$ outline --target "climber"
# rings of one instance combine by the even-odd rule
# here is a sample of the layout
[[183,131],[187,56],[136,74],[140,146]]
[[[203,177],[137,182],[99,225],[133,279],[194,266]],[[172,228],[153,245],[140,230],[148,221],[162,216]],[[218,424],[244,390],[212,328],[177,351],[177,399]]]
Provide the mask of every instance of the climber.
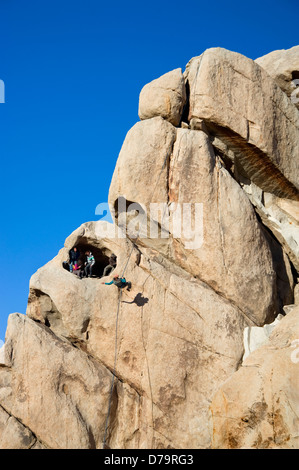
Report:
[[73,273],[79,277],[79,279],[82,279],[85,273],[84,268],[85,262],[85,258],[82,256],[80,256],[77,263],[73,268]]
[[91,251],[86,251],[85,254],[87,258],[86,257],[85,267],[84,271],[87,278],[92,276],[92,269],[95,263],[95,259]]
[[115,269],[117,262],[117,258],[115,254],[111,254],[111,256],[109,258],[109,263],[104,269],[102,277],[104,277],[108,275]]
[[73,272],[73,269],[75,265],[77,265],[78,260],[80,256],[80,251],[76,248],[78,247],[75,247],[71,249],[69,253],[70,262],[69,263],[69,268],[70,272]]
[[125,278],[119,278],[119,276],[117,275],[115,275],[112,280],[112,281],[108,283],[103,282],[101,283],[107,285],[111,285],[113,284],[117,286],[120,289],[127,287],[127,290],[130,290],[131,288],[131,282],[127,282]]

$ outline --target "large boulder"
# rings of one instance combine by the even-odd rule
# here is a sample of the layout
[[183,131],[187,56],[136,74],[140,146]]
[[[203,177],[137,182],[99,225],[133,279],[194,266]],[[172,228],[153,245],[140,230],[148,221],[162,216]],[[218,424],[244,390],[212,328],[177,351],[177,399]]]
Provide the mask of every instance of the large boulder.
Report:
[[218,391],[212,401],[211,410],[213,418],[213,448],[277,448],[298,449],[298,435],[299,423],[298,356],[299,307],[297,307],[281,320],[271,333],[267,344],[259,348],[247,357],[242,366]]
[[220,48],[213,48],[205,51],[201,56],[191,59],[186,68],[185,76],[190,89],[189,102],[189,119],[200,118],[211,124],[211,129],[229,144],[237,154],[240,165],[245,173],[259,186],[266,191],[273,192],[282,197],[289,197],[298,200],[299,174],[299,113],[295,106],[264,69],[255,62],[240,54]]
[[141,120],[150,118],[160,116],[167,120],[175,126],[179,125],[186,100],[186,92],[184,79],[181,68],[180,70],[179,68],[167,73],[147,84],[142,88],[139,99],[139,108],[138,113]]
[[[139,203],[147,212],[148,218],[154,219],[165,232],[154,239],[148,226],[139,235],[136,242],[138,245],[151,246],[226,297],[239,307],[243,314],[257,325],[273,320],[279,309],[277,303],[279,296],[271,249],[262,228],[246,195],[239,185],[216,157],[208,137],[204,132],[187,129],[176,129],[160,117],[137,123],[127,135],[118,159],[110,187],[109,201],[112,208],[118,207],[119,200],[123,195],[127,201]],[[191,220],[197,221],[195,230],[186,231],[187,224],[182,214],[180,237],[175,234],[172,206],[190,211]],[[165,205],[160,214],[153,214],[151,203],[160,202]],[[139,174],[147,174],[147,185],[143,184]],[[115,211],[115,218],[119,224],[119,211]],[[289,278],[289,293],[292,287],[292,276]],[[203,212],[196,215],[195,210],[201,207]],[[281,267],[283,271],[291,271],[285,267],[283,261]]]
[[[109,203],[114,207],[117,200],[120,196],[124,197],[128,202],[133,202],[142,203],[147,205],[151,202],[163,202],[167,200],[167,175],[169,160],[176,137],[176,128],[166,121],[161,116],[136,123],[129,131],[126,136],[119,155],[113,175],[109,193]],[[145,181],[141,175],[146,175]]]
[[[109,403],[112,375],[108,369],[74,346],[70,342],[58,337],[48,328],[21,314],[12,314],[9,318],[5,344],[6,364],[0,371],[1,394],[0,398],[3,409],[22,423],[27,431],[18,426],[18,432],[24,435],[23,441],[34,442],[37,438],[45,447],[58,449],[101,448],[105,431],[105,426]],[[113,391],[113,408],[117,402],[118,409],[122,410],[125,404],[128,411],[139,403],[138,395],[132,389],[126,394],[125,386],[116,379]],[[131,437],[136,430],[134,421],[128,416],[122,415],[131,429]],[[16,427],[14,420],[9,420],[7,425]],[[32,432],[36,438],[32,440]],[[5,426],[5,433],[9,432]],[[125,438],[130,439],[128,433]]]
[[[179,129],[170,163],[169,178],[170,200],[181,205],[203,202],[203,241],[201,246],[191,249],[187,244],[187,238],[181,237],[181,244],[174,240],[174,259],[231,301],[249,318],[258,325],[270,320],[277,311],[277,299],[279,295],[277,289],[277,280],[273,260],[273,253],[262,228],[247,197],[231,175],[215,155],[205,132]],[[282,260],[281,269],[285,264]],[[292,286],[291,275],[289,281]]]
[[256,59],[255,62],[261,66],[274,79],[277,84],[287,95],[299,110],[299,89],[297,88],[299,84],[299,46],[295,46],[286,50],[277,50]]
[[[210,399],[220,386],[237,368],[243,354],[242,332],[247,321],[237,308],[206,285],[175,264],[148,248],[139,249],[138,264],[136,257],[138,250],[126,240],[97,238],[102,223],[88,223],[80,227],[67,239],[66,244],[57,257],[35,273],[31,280],[27,316],[45,326],[37,328],[50,338],[50,331],[54,331],[61,349],[67,340],[86,354],[107,370],[115,370],[116,376],[126,388],[119,391],[137,420],[138,431],[133,441],[122,421],[122,404],[114,411],[113,418],[109,421],[108,446],[137,447],[207,448],[211,443],[208,423]],[[94,249],[113,250],[118,257],[117,271],[121,273],[127,262],[125,277],[133,283],[131,292],[124,290],[121,299],[116,287],[101,284],[110,281],[107,277],[102,280],[96,278],[80,279],[62,268],[62,262],[69,248],[69,243],[82,244],[82,240]],[[104,429],[99,425],[96,443],[98,447]],[[107,411],[107,396],[102,391],[103,409]],[[135,404],[136,393],[140,398],[137,411]],[[55,304],[55,321],[53,321],[53,304]],[[64,293],[72,293],[73,301]],[[48,445],[56,447],[56,443],[48,441]],[[29,375],[34,378],[34,372],[30,368]],[[74,388],[77,381],[74,369]],[[41,351],[36,360],[45,354]],[[115,354],[117,346],[117,360],[115,365]],[[73,355],[78,351],[72,346]],[[92,401],[93,395],[88,392]]]

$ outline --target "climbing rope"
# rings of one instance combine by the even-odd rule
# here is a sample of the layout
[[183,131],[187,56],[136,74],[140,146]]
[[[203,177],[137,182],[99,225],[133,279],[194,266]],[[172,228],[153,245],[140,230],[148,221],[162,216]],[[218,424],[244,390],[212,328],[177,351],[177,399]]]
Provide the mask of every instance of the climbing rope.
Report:
[[105,426],[103,442],[103,449],[105,449],[108,426],[108,422],[110,414],[114,384],[115,374],[116,370],[117,354],[117,349],[118,327],[118,322],[120,306],[121,299],[122,293],[122,289],[119,289],[119,295],[117,311],[116,317],[115,334],[115,348],[114,361],[114,365],[112,375],[112,379],[109,396],[108,409]]
[[[103,444],[103,448],[105,450],[108,427],[109,418],[110,414],[112,399],[114,384],[116,368],[117,358],[117,348],[118,326],[118,321],[121,301],[122,291],[119,287],[119,295],[117,311],[116,317],[115,336],[115,345],[114,360],[114,364],[112,376],[112,380],[110,390],[108,406],[108,410],[106,420],[104,432]],[[165,157],[160,171],[150,199],[151,203],[159,181],[162,173],[172,152],[173,147],[172,145],[170,149],[167,153]],[[122,272],[121,277],[124,277],[125,272],[127,268],[130,258],[136,245],[137,244],[132,242],[132,247],[128,256]],[[136,240],[138,240],[141,230],[141,226],[137,234]],[[162,219],[161,224],[162,225],[165,213],[165,208]]]

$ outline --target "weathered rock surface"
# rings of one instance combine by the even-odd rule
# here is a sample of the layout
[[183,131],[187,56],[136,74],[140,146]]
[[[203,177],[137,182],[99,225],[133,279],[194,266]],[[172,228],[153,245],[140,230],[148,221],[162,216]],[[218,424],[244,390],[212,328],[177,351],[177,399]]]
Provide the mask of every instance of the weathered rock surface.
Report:
[[261,219],[263,223],[273,234],[279,241],[292,263],[295,269],[299,272],[299,202],[291,200],[279,198],[270,193],[264,192],[250,181],[243,181],[242,186]]
[[[217,47],[190,61],[184,74],[177,69],[146,85],[140,95],[139,111],[141,120],[128,133],[121,149],[110,186],[109,201],[115,223],[91,222],[83,224],[70,235],[57,256],[32,275],[26,315],[12,314],[9,318],[5,344],[0,353],[0,448],[109,448],[113,449],[152,448],[293,448],[298,447],[298,311],[298,172],[299,112],[286,94],[260,65],[238,54]],[[95,257],[94,277],[82,279],[62,267],[74,245],[83,253],[90,249]],[[117,256],[117,265],[113,273],[125,276],[132,284],[132,289],[119,291],[115,285],[104,285],[111,277],[100,278],[112,252]]]
[[[147,226],[148,238],[143,238],[143,230],[138,241],[146,246],[155,247],[160,252],[233,302],[254,323],[258,325],[271,320],[278,312],[277,302],[280,295],[277,290],[277,275],[274,269],[271,249],[247,197],[233,178],[216,157],[208,137],[204,132],[185,129],[176,129],[158,117],[135,125],[128,134],[122,147],[112,180],[109,195],[109,201],[112,207],[117,206],[118,199],[124,196],[126,200],[140,204],[152,215],[150,203],[157,202],[167,204],[161,218],[151,216],[170,232],[168,238],[153,239]],[[182,229],[179,239],[173,236],[173,221],[169,208],[171,204],[179,204],[183,209],[183,204],[189,204],[193,212],[196,204],[203,204],[202,225],[204,230],[195,232],[192,240],[189,233],[185,234],[186,224]],[[147,186],[139,178],[139,174],[147,174]],[[158,138],[164,145],[162,150],[155,143]],[[196,213],[191,215],[195,222]],[[282,263],[281,270],[287,270]]]
[[[144,249],[137,267],[134,254],[130,258],[125,277],[134,280],[131,293],[124,291],[120,307],[118,328],[116,376],[136,395],[140,396],[139,409],[134,411],[138,417],[135,447],[162,447],[185,448],[210,447],[210,435],[206,425],[210,398],[221,382],[237,369],[243,354],[242,333],[245,321],[237,308],[219,296],[205,284],[197,280],[188,273],[150,250]],[[118,298],[117,287],[105,286],[97,279],[79,279],[62,268],[61,263],[67,252],[65,248],[55,259],[42,268],[32,277],[27,315],[51,326],[58,336],[64,336],[68,330],[68,339],[110,370],[114,369],[115,345],[115,327]],[[79,228],[66,242],[66,246],[73,243],[77,245],[88,242],[93,248],[112,249],[118,257],[118,266],[120,273],[132,246],[126,247],[126,240],[118,240],[119,245],[109,240],[97,239],[97,223],[88,223]],[[55,310],[61,312],[60,325],[56,322],[52,327],[49,299],[55,302]],[[75,291],[76,305],[70,304],[63,291],[58,295],[60,285],[67,292]],[[89,306],[88,314],[83,305]],[[110,446],[116,438],[111,437]],[[186,402],[187,395],[193,398]],[[201,381],[204,375],[208,380]]]
[[192,59],[187,66],[185,75],[190,88],[189,109],[189,118],[200,118],[213,125],[212,129],[228,142],[231,147],[237,152],[240,165],[253,182],[268,192],[275,192],[282,197],[292,197],[298,200],[298,192],[299,168],[299,144],[298,140],[299,114],[296,108],[265,70],[252,60],[241,55],[221,48],[207,49],[201,56]]
[[[136,123],[129,131],[122,146],[113,175],[109,193],[109,203],[114,207],[116,199],[121,196],[125,198],[128,202],[135,202],[145,204],[148,208],[149,202],[162,202],[167,201],[167,196],[168,192],[167,181],[168,161],[172,152],[173,145],[176,138],[176,128],[160,117],[157,117]],[[146,175],[145,181],[141,175]]]
[[27,428],[19,421],[13,416],[8,413],[0,406],[0,436],[1,434],[0,447],[2,449],[24,449],[41,448],[45,448],[37,440],[31,431]]
[[[1,405],[5,411],[21,422],[26,428],[21,427],[18,434],[24,434],[24,441],[33,439],[31,433],[23,431],[27,429],[34,430],[34,434],[45,447],[58,449],[69,448],[93,448],[101,446],[103,437],[108,405],[111,380],[111,374],[105,367],[71,344],[54,335],[51,330],[23,315],[13,314],[9,318],[5,347],[6,361],[6,367],[0,371],[1,395]],[[115,389],[119,400],[121,408],[125,399],[128,410],[130,404],[134,406],[134,401],[138,402],[138,395],[131,390],[127,395],[123,389],[119,395],[116,389],[123,386],[118,383]],[[135,425],[127,416],[126,420],[129,427]],[[10,420],[10,426],[15,425],[14,421]]]
[[269,343],[249,355],[240,368],[220,389],[215,396],[211,406],[213,426],[213,448],[282,448],[293,449],[298,448],[299,410],[298,361],[295,355],[294,341],[298,341],[295,345],[298,349],[299,311],[298,307],[281,320],[269,337]]
[[254,61],[261,66],[272,77],[279,87],[283,90],[299,110],[299,97],[298,95],[299,89],[297,88],[299,83],[299,46],[295,46],[287,50],[277,50],[263,56]]
[[165,74],[149,83],[145,85],[141,91],[139,99],[139,108],[138,113],[141,120],[150,118],[160,116],[176,126],[179,125],[186,100],[186,93],[184,77],[183,78],[182,70],[179,68]]

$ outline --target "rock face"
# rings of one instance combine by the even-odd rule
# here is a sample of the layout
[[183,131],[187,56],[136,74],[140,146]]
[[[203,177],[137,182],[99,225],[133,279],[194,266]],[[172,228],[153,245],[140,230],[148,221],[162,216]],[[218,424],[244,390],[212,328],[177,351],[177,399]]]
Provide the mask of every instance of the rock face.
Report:
[[181,69],[177,69],[163,75],[159,78],[144,86],[140,93],[139,102],[139,110],[138,112],[140,119],[146,119],[158,116],[161,116],[176,126],[180,124],[183,109],[186,102],[186,90],[183,75]]
[[291,200],[280,198],[269,193],[263,191],[252,182],[244,179],[242,179],[241,185],[255,208],[264,225],[268,228],[283,247],[285,252],[293,264],[297,271],[299,271],[299,248],[298,244],[299,234],[299,202]]
[[[278,292],[276,287],[277,275],[274,270],[272,253],[261,226],[245,193],[217,158],[208,137],[204,132],[185,129],[176,129],[158,118],[153,118],[135,125],[127,135],[117,163],[110,188],[109,199],[111,206],[116,207],[118,198],[124,196],[128,201],[142,204],[150,212],[150,202],[182,204],[203,203],[203,244],[192,244],[183,233],[179,243],[173,236],[170,223],[170,236],[159,245],[159,251],[190,273],[203,281],[232,301],[238,306],[244,315],[258,325],[270,319],[277,313]],[[140,179],[132,185],[132,175],[136,166],[136,177],[141,174],[148,174],[147,183],[155,191],[149,191]],[[157,246],[157,240],[140,236],[140,242],[147,246]],[[157,139],[165,144],[161,151],[156,143]],[[154,186],[159,176],[159,186]],[[181,178],[182,173],[187,178]],[[248,296],[249,289],[252,296]],[[251,298],[255,299],[254,305]]]
[[261,66],[274,79],[277,84],[287,95],[290,98],[297,108],[299,108],[298,83],[299,85],[299,46],[295,46],[287,50],[277,50],[255,60],[255,62]]
[[[109,201],[114,223],[88,222],[73,231],[56,257],[32,275],[26,315],[15,313],[9,316],[5,343],[0,355],[0,448],[106,448],[117,449],[202,448],[296,448],[298,444],[298,398],[296,388],[298,377],[297,343],[298,339],[298,259],[298,110],[286,94],[260,65],[238,54],[218,48],[209,50],[190,61],[184,73],[179,68],[146,85],[140,93],[139,114],[141,120],[128,132],[120,152],[110,186]],[[66,269],[70,250],[75,245],[81,253],[91,250],[95,258],[94,277],[82,278]],[[130,291],[107,284],[115,272],[133,283]],[[101,275],[112,253],[117,256],[117,267],[107,278]]]
[[[127,384],[127,390],[121,393],[130,393],[125,399],[128,403],[132,394],[139,406],[133,413],[138,417],[138,431],[134,430],[134,443],[126,436],[127,446],[140,447],[209,447],[210,438],[207,427],[208,399],[216,390],[218,379],[214,379],[215,370],[221,381],[235,370],[243,354],[242,332],[245,322],[238,308],[219,296],[205,284],[151,250],[144,248],[139,262],[136,266],[136,253],[132,252],[126,271],[126,279],[134,279],[132,291],[123,291],[120,307],[118,328],[116,376],[122,384]],[[132,249],[127,240],[112,241],[97,238],[101,223],[88,223],[79,228],[66,242],[66,248],[57,257],[37,272],[31,279],[27,316],[43,324],[47,324],[55,334],[83,348],[87,355],[109,370],[114,370],[115,336],[115,327],[118,299],[117,287],[102,285],[98,279],[79,279],[61,268],[61,261],[65,259],[69,246],[87,243],[94,249],[112,249],[117,256],[120,273]],[[109,434],[109,443],[114,447],[121,442],[120,438]],[[72,304],[60,290],[60,286],[76,300]],[[54,311],[60,313],[60,321],[52,320]],[[114,396],[113,407],[122,406]],[[99,433],[104,424],[104,419],[98,423]],[[107,401],[102,408],[107,411],[108,407]],[[202,375],[210,379],[202,382]],[[193,397],[186,403],[186,395]],[[179,420],[180,426],[179,433],[176,424]],[[134,410],[134,400],[129,409]],[[221,316],[215,315],[215,311],[221,312]],[[52,306],[47,305],[51,298]],[[203,365],[198,368],[198,361]],[[114,432],[119,433],[118,426]]]
[[217,392],[212,402],[211,409],[213,417],[213,448],[279,448],[298,449],[299,440],[298,433],[299,426],[298,409],[299,398],[298,381],[298,360],[294,352],[294,340],[298,348],[299,315],[298,307],[285,316],[269,337],[269,342],[248,356],[241,367]]
[[[227,140],[238,154],[239,164],[252,181],[265,190],[271,192],[276,192],[284,197],[289,197],[288,192],[292,193],[291,183],[298,189],[299,164],[299,144],[298,140],[299,118],[298,111],[266,71],[255,62],[239,54],[219,48],[213,48],[206,51],[200,56],[192,59],[187,66],[185,74],[190,88],[189,109],[189,119],[200,118],[212,123],[214,132]],[[296,190],[292,196],[296,199]]]
[[6,350],[6,367],[12,367],[9,387],[5,387],[7,392],[1,396],[1,402],[4,408],[12,415],[21,419],[23,425],[30,429],[34,429],[34,433],[40,442],[51,448],[90,448],[98,444],[103,432],[99,423],[105,424],[105,409],[108,403],[111,373],[106,368],[92,360],[83,352],[76,349],[68,342],[53,336],[50,330],[22,315],[14,314],[9,317]]

